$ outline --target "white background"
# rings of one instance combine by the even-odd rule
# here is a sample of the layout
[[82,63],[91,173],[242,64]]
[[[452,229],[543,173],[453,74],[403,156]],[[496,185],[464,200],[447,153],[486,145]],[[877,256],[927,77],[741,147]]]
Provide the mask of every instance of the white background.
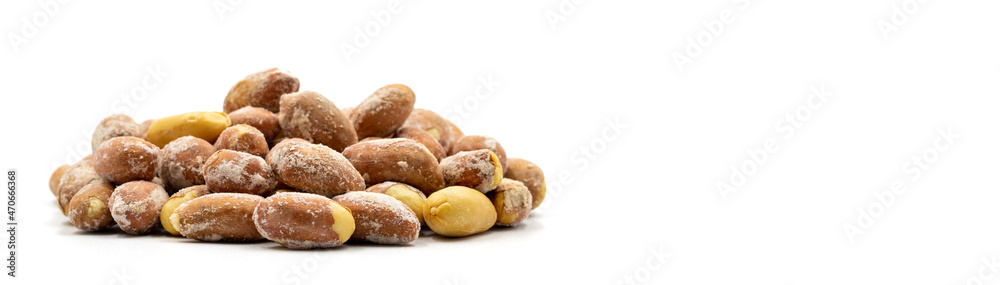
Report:
[[[240,284],[325,284],[370,282],[408,284],[710,284],[967,284],[997,284],[996,266],[982,262],[1000,253],[1000,194],[996,190],[1000,74],[999,3],[992,1],[851,0],[847,1],[492,1],[404,1],[387,13],[388,1],[308,3],[218,0],[175,4],[61,2],[56,13],[42,1],[4,1],[0,8],[0,93],[3,99],[0,168],[19,170],[18,284],[64,281],[76,284],[175,284],[181,282]],[[270,67],[287,68],[301,79],[301,89],[319,91],[341,107],[355,105],[377,88],[390,83],[406,83],[417,93],[417,106],[453,115],[466,133],[497,137],[511,157],[527,157],[547,173],[550,195],[525,225],[456,240],[427,235],[408,247],[349,244],[333,250],[291,251],[272,243],[214,244],[158,235],[130,236],[116,231],[88,235],[74,229],[58,211],[46,183],[53,168],[89,153],[91,131],[100,119],[114,112],[126,112],[138,121],[197,110],[219,110],[230,86],[247,74]],[[735,166],[752,170],[733,192],[719,192],[718,183],[731,183]],[[357,54],[344,56],[343,45],[357,45],[358,30],[375,28]],[[844,226],[857,226],[860,211],[876,214],[860,234],[848,235]],[[886,206],[874,194],[885,194],[895,180],[907,187]],[[778,148],[759,164],[748,155],[772,140]],[[958,138],[934,148],[938,133],[950,130]],[[913,156],[932,159],[926,168],[914,168]],[[165,74],[143,87],[150,68]],[[474,90],[491,79],[496,85],[477,96]],[[825,101],[814,101],[811,89],[825,90]],[[683,55],[692,59],[679,68],[676,60]],[[798,126],[790,129],[786,115],[791,113]],[[661,266],[654,251],[669,256]]]

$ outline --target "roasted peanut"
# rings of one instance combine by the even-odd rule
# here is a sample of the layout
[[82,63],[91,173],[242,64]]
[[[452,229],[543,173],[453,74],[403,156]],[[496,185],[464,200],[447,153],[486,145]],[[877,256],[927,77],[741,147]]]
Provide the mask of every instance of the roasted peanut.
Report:
[[112,217],[122,230],[130,234],[142,234],[151,231],[159,222],[158,218],[162,208],[168,198],[167,192],[159,185],[148,181],[133,181],[117,186],[110,197],[110,207]]
[[159,119],[152,123],[146,135],[146,139],[158,147],[162,147],[175,139],[185,136],[192,136],[200,138],[210,143],[214,143],[221,132],[231,125],[231,121],[225,113],[217,112],[200,111],[198,112],[191,112]]
[[232,126],[226,129],[222,132],[214,145],[217,150],[225,149],[243,152],[262,157],[266,155],[269,149],[267,140],[263,134],[253,126],[242,124]]
[[85,159],[70,166],[60,180],[58,188],[58,204],[64,215],[68,215],[68,204],[78,191],[88,184],[95,181],[107,182],[96,173],[90,161]]
[[355,231],[355,223],[350,210],[327,198],[319,195],[306,193],[277,193],[260,202],[254,212],[253,219],[258,232],[264,237],[292,249],[301,249],[334,247],[342,244],[348,240]]
[[541,168],[528,160],[517,158],[508,158],[508,167],[504,173],[504,177],[520,181],[526,186],[531,193],[532,197],[532,209],[537,208],[542,202],[546,195],[546,187],[545,178]]
[[415,213],[404,203],[388,195],[369,192],[349,192],[332,198],[333,201],[349,209],[355,221],[356,227],[350,239],[364,240],[380,244],[403,244],[412,242],[419,237],[420,223]]
[[173,228],[186,237],[203,241],[251,241],[263,239],[256,227],[253,220],[253,215],[256,207],[264,198],[257,195],[238,193],[214,193],[195,198],[182,204],[173,211],[169,219]]
[[428,197],[423,209],[427,225],[435,232],[443,236],[456,237],[466,236],[486,231],[497,222],[497,213],[492,203],[483,193],[467,187],[459,186],[451,186],[435,192]]
[[164,184],[165,188],[176,189],[180,189],[195,185],[204,184],[203,166],[208,157],[215,153],[216,148],[206,141],[197,137],[189,136],[185,136],[174,140],[169,143],[162,148],[159,153],[157,162],[158,176]]
[[294,138],[285,140],[271,149],[266,158],[268,163],[274,171],[278,180],[282,183],[301,191],[330,197],[352,191],[362,191],[365,187],[365,182],[361,175],[343,155],[324,145],[311,143],[301,139]]
[[496,154],[505,172],[507,169],[507,157],[504,148],[494,139],[492,137],[476,135],[470,135],[463,137],[454,143],[448,155],[453,155],[459,152],[484,149],[488,149]]
[[49,182],[50,191],[52,192],[54,196],[59,197],[58,189],[59,183],[62,177],[70,165],[65,164],[60,166],[51,174]]
[[406,120],[401,127],[411,127],[426,131],[429,134],[436,139],[445,151],[449,151],[452,142],[455,140],[452,133],[453,129],[448,121],[436,113],[425,109],[414,108]]
[[521,182],[507,178],[504,178],[495,191],[491,192],[490,196],[497,213],[497,225],[504,226],[515,226],[527,218],[532,208],[532,197],[527,187]]
[[279,112],[279,100],[282,95],[298,91],[300,84],[298,78],[294,76],[286,70],[275,68],[271,68],[265,70],[253,73],[247,76],[235,84],[230,90],[224,101],[223,108],[226,113],[232,112],[246,106],[260,107],[273,112]]
[[472,188],[480,191],[484,193],[491,191],[497,187],[503,178],[503,170],[497,155],[491,151],[484,149],[471,151],[464,151],[448,157],[441,161],[440,166],[446,186],[463,186]]
[[204,166],[204,175],[207,186],[214,192],[230,192],[263,195],[274,189],[277,183],[271,168],[263,158],[247,153],[223,149],[219,150],[207,159]]
[[92,138],[92,151],[96,151],[100,144],[109,139],[117,137],[126,136],[141,137],[140,130],[140,125],[135,122],[131,117],[123,114],[115,114],[103,119],[95,129]]
[[280,105],[281,112],[278,113],[279,122],[283,131],[290,137],[301,138],[308,141],[325,145],[339,152],[358,141],[357,134],[349,120],[342,114],[340,109],[332,102],[317,92],[309,91],[302,91],[281,96]]
[[229,113],[228,115],[233,125],[245,124],[255,127],[264,135],[266,140],[270,142],[276,138],[281,131],[280,124],[277,115],[266,109],[248,106]]
[[205,195],[211,194],[213,192],[205,185],[195,185],[182,189],[170,196],[166,203],[163,206],[160,213],[160,222],[161,224],[167,232],[173,235],[180,235],[180,232],[171,225],[170,217],[176,208],[186,202]]
[[383,139],[357,143],[344,150],[343,154],[361,174],[367,186],[387,181],[399,181],[413,186],[428,194],[441,188],[444,182],[436,158],[421,143],[408,139]]
[[408,86],[400,84],[392,84],[383,87],[377,90],[361,102],[351,113],[349,117],[352,124],[359,138],[372,137],[370,136],[383,137],[390,135],[400,127],[410,114],[413,109],[415,101],[415,96],[412,90]]
[[79,229],[86,231],[95,231],[103,229],[113,225],[114,221],[111,215],[109,204],[110,195],[114,192],[114,186],[107,182],[102,180],[95,180],[81,189],[72,199],[67,206],[67,210],[71,224]]
[[93,163],[95,172],[104,179],[114,184],[120,184],[131,181],[138,180],[152,180],[156,173],[156,166],[158,154],[160,149],[152,144],[136,137],[116,137],[102,143],[94,154],[95,155]]

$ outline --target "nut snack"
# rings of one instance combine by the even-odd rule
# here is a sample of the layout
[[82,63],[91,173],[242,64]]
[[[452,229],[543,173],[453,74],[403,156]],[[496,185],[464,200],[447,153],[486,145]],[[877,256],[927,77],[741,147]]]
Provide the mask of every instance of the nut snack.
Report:
[[279,112],[279,98],[284,94],[296,92],[299,88],[299,80],[289,72],[285,70],[277,68],[271,68],[265,70],[253,73],[248,75],[233,86],[226,97],[223,106],[224,112],[229,113],[237,110],[246,106],[260,107],[272,112]]
[[117,186],[110,197],[110,204],[111,214],[114,220],[124,232],[131,234],[143,234],[149,232],[157,225],[159,221],[158,217],[162,207],[166,203],[168,196],[165,190],[160,185],[147,181],[133,181]]
[[361,174],[368,186],[387,181],[399,181],[413,186],[428,194],[440,189],[444,183],[440,168],[434,155],[421,144],[409,139],[382,139],[356,143],[344,150],[343,154]]
[[169,218],[171,227],[186,237],[203,241],[251,241],[264,239],[256,228],[253,219],[254,210],[264,198],[257,195],[237,193],[215,193],[198,197],[184,203],[172,211]]
[[69,164],[65,164],[58,167],[51,175],[49,181],[49,185],[50,189],[54,196],[58,197],[58,189],[59,183],[66,171],[70,166]]
[[215,153],[216,149],[213,145],[202,139],[191,136],[185,136],[174,140],[164,146],[160,151],[157,164],[158,172],[158,176],[163,182],[166,188],[176,189],[180,189],[205,183],[203,172],[204,163],[211,155]]
[[86,185],[96,181],[107,183],[104,179],[99,176],[89,161],[82,160],[68,167],[60,180],[57,191],[58,193],[58,204],[64,215],[68,215],[68,205],[70,201],[75,195],[79,191]]
[[267,141],[263,133],[262,133],[254,127],[249,125],[242,124],[229,127],[222,132],[214,145],[217,150],[225,149],[243,152],[262,157],[266,155],[269,150]]
[[102,180],[96,180],[82,187],[79,192],[72,198],[67,207],[68,216],[72,225],[81,230],[88,231],[97,231],[108,227],[114,224],[109,205],[110,197],[114,190],[114,186],[107,182]]
[[461,132],[458,127],[436,113],[425,109],[415,108],[401,127],[413,127],[425,131],[437,140],[445,151],[449,151],[453,142],[461,138]]
[[504,226],[514,226],[525,220],[532,209],[532,197],[530,192],[524,184],[518,181],[507,178],[504,178],[495,191],[489,194],[497,213],[497,225]]
[[397,249],[418,248],[423,224],[437,236],[428,242],[483,233],[494,227],[513,227],[525,223],[546,196],[546,184],[541,168],[526,159],[507,158],[506,151],[495,138],[484,135],[466,135],[458,125],[431,110],[416,108],[416,94],[407,84],[388,84],[368,94],[355,94],[358,104],[340,108],[336,104],[349,93],[326,97],[315,91],[300,90],[300,79],[282,68],[272,68],[251,73],[234,84],[221,102],[221,110],[196,111],[138,122],[128,115],[115,114],[102,118],[89,138],[93,153],[74,163],[56,167],[48,178],[50,191],[77,234],[103,230],[124,232],[132,235],[149,234],[209,242],[248,242],[270,240],[290,249],[331,248],[344,244],[415,245]]
[[532,209],[537,208],[541,204],[545,197],[546,191],[545,177],[540,167],[527,160],[519,158],[508,158],[508,167],[504,173],[504,177],[516,180],[522,182],[528,189],[531,193],[532,197]]
[[101,143],[115,137],[128,136],[139,137],[143,136],[140,133],[141,129],[140,125],[134,121],[131,117],[123,114],[115,114],[103,119],[94,130],[92,138],[92,150],[95,151]]
[[157,159],[160,149],[151,143],[136,137],[117,137],[108,140],[101,144],[95,152],[93,162],[95,172],[104,179],[114,184],[120,184],[131,181],[140,180],[151,180],[155,177]]
[[259,203],[254,212],[253,219],[258,232],[265,238],[278,243],[291,249],[301,249],[335,247],[340,245],[347,241],[355,231],[355,221],[350,210],[327,198],[316,194],[284,192],[272,195]]
[[302,91],[281,96],[278,117],[282,130],[289,136],[325,145],[339,152],[358,141],[356,132],[348,118],[342,114],[340,109],[325,97],[314,91]]
[[392,84],[380,88],[370,95],[351,111],[350,120],[357,133],[358,138],[375,137],[384,137],[393,133],[400,127],[407,118],[413,109],[415,101],[415,96],[412,90],[408,86],[400,84]]
[[365,182],[361,175],[343,155],[324,145],[311,143],[301,139],[294,138],[285,140],[273,147],[266,157],[268,163],[274,171],[278,181],[288,186],[301,191],[331,197],[351,191],[362,191],[365,187]]
[[266,140],[269,142],[275,139],[281,131],[281,129],[277,115],[266,109],[257,107],[247,106],[229,113],[228,114],[233,126],[234,125],[244,124],[252,126],[260,131],[264,135]]
[[451,186],[435,192],[428,197],[423,209],[427,225],[435,232],[443,236],[456,237],[466,236],[486,231],[497,222],[497,213],[491,201],[482,192],[463,186]]
[[231,126],[231,121],[225,113],[215,112],[200,111],[186,113],[163,118],[154,121],[149,128],[146,135],[146,140],[161,148],[175,139],[186,136],[192,136],[200,138],[210,143],[214,143],[223,130]]
[[388,195],[369,192],[350,192],[332,198],[334,201],[350,210],[355,222],[355,230],[351,238],[368,241],[380,244],[403,244],[412,242],[419,237],[420,223],[415,213],[404,203]]
[[440,166],[446,185],[451,186],[464,186],[478,190],[483,193],[491,191],[499,185],[503,176],[503,170],[497,155],[491,151],[484,149],[479,150],[460,152],[441,161]]
[[215,192],[222,192],[245,193],[259,195],[263,195],[274,189],[277,183],[271,168],[262,157],[242,152],[223,149],[217,151],[206,160],[204,167],[204,175],[207,186]]
[[461,138],[455,142],[449,152],[449,155],[454,155],[460,152],[466,151],[486,149],[491,151],[496,154],[505,172],[507,169],[507,159],[505,150],[496,140],[491,137],[476,135],[469,135]]
[[197,185],[182,189],[170,196],[170,197],[161,209],[160,218],[161,224],[167,232],[173,235],[180,235],[180,232],[174,228],[170,220],[170,216],[173,214],[174,210],[184,203],[199,197],[207,195],[212,193],[207,185]]

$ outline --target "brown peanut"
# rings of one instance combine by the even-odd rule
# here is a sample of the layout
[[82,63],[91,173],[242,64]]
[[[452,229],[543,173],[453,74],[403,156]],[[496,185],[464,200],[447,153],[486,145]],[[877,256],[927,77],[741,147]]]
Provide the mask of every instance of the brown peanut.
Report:
[[399,181],[413,186],[428,194],[440,189],[443,185],[444,181],[436,159],[421,143],[408,139],[383,139],[363,142],[353,145],[344,150],[343,154],[361,174],[368,186],[387,181]]
[[253,220],[253,214],[257,206],[264,198],[257,195],[237,193],[214,193],[195,198],[182,204],[173,211],[169,218],[172,228],[176,229],[180,234],[186,237],[203,241],[251,241],[263,239],[256,227]]
[[301,249],[334,247],[342,244],[348,240],[355,230],[355,222],[349,210],[328,198],[316,194],[287,192],[274,194],[260,202],[254,211],[253,218],[256,227],[261,235],[267,239],[292,249]]

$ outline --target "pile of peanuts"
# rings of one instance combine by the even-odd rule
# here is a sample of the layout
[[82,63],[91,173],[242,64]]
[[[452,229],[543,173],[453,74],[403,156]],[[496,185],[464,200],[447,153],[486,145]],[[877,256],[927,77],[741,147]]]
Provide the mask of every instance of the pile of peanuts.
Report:
[[539,167],[525,159],[507,158],[504,148],[493,137],[464,134],[455,124],[431,111],[414,108],[415,96],[411,88],[397,83],[381,87],[355,107],[341,109],[316,91],[299,91],[299,80],[287,71],[273,68],[248,75],[233,86],[224,100],[223,112],[198,111],[138,123],[127,115],[115,114],[100,121],[92,136],[93,154],[73,164],[60,166],[51,176],[49,185],[62,211],[80,231],[100,231],[116,226],[126,233],[138,235],[159,232],[160,225],[169,234],[204,241],[256,241],[266,239],[294,249],[335,247],[352,240],[381,244],[406,244],[418,239],[423,224],[441,236],[460,237],[481,233],[495,226],[515,226],[525,220],[532,209],[537,208],[545,197],[544,175]]

